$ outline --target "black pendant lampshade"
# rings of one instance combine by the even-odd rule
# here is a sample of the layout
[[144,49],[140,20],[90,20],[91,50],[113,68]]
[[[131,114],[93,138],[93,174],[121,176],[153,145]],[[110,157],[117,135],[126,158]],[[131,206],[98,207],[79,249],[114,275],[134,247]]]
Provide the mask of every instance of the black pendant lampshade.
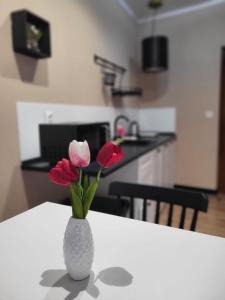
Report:
[[169,53],[168,44],[168,38],[164,36],[159,36],[155,35],[147,38],[142,41],[142,63],[143,71],[147,73],[162,72],[168,70],[168,51]]

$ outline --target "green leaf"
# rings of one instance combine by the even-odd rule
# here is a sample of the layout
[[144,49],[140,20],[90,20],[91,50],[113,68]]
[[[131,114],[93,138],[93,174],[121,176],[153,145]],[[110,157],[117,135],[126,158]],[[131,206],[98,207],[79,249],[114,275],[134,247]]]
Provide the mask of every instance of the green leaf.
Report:
[[70,185],[71,196],[72,202],[72,206],[73,216],[76,218],[83,219],[84,217],[83,207],[82,202],[80,195],[80,187],[76,184],[78,183],[74,183]]
[[73,193],[74,193],[72,186],[70,186],[71,200],[72,210],[72,214],[74,218],[78,218],[78,216],[75,209],[75,205]]
[[83,196],[83,187],[82,186],[78,181],[76,185],[77,187],[77,194],[80,195],[81,200]]
[[89,186],[85,194],[83,199],[84,213],[84,217],[86,217],[89,209],[91,205],[93,199],[95,195],[97,188],[98,188],[99,180],[98,178],[95,178],[91,184]]
[[83,189],[82,185],[78,182],[73,182],[75,183],[72,183],[73,188],[75,192],[79,197],[80,195],[80,199],[82,199],[83,195]]
[[90,184],[88,175],[85,175],[83,181],[83,194],[85,195]]

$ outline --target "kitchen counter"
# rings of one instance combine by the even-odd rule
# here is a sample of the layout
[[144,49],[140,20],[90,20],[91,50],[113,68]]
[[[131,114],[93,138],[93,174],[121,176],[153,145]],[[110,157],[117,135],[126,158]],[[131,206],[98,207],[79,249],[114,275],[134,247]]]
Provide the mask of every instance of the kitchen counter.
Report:
[[[175,134],[166,133],[158,135],[156,138],[150,140],[149,143],[139,144],[129,144],[121,145],[122,150],[125,156],[121,162],[114,166],[108,169],[104,169],[101,174],[101,177],[105,177],[124,166],[128,164],[134,160],[166,143],[170,142],[176,138]],[[22,170],[27,170],[43,172],[48,172],[53,166],[48,161],[44,161],[41,157],[37,158],[31,159],[22,162],[21,166]],[[98,164],[96,162],[92,162],[85,170],[86,174],[90,176],[95,176],[99,168]]]

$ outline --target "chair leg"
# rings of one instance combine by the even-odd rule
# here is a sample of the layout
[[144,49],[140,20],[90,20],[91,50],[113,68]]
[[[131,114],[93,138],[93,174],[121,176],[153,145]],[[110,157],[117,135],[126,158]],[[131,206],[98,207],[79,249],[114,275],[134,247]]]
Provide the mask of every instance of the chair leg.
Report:
[[133,219],[134,219],[134,198],[131,197],[130,200],[130,218]]
[[195,231],[197,222],[198,212],[199,211],[195,210],[193,216],[191,225],[190,229],[191,231]]
[[171,226],[172,225],[173,211],[173,204],[171,203],[170,205],[168,218],[167,222],[167,226]]
[[159,224],[160,214],[160,202],[157,202],[155,216],[155,223],[158,224]]
[[186,213],[186,209],[184,206],[182,209],[180,221],[179,228],[182,229],[184,228],[185,218]]
[[147,221],[147,199],[143,199],[143,208],[142,221]]

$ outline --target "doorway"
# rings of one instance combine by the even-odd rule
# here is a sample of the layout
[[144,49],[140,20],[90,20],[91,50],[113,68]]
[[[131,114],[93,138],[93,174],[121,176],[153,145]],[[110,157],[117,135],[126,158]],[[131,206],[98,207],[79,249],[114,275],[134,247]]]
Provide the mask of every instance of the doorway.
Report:
[[218,169],[218,191],[222,193],[225,193],[225,47],[223,47],[221,53],[221,69],[220,90],[220,113],[219,134],[219,150]]

